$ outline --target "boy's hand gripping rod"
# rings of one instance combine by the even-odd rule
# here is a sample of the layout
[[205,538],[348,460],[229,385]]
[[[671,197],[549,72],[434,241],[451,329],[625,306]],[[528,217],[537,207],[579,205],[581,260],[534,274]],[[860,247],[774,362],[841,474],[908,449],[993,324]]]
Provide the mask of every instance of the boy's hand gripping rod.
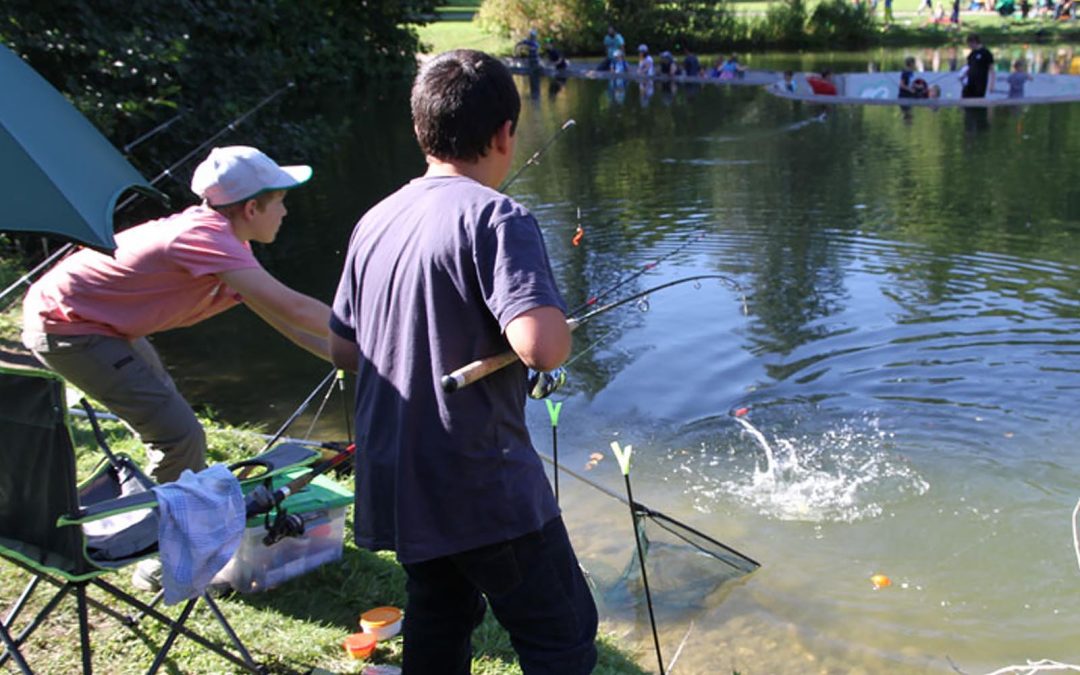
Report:
[[[453,393],[519,360],[519,356],[513,350],[479,359],[443,376],[439,382],[444,393]],[[706,274],[686,277],[658,285],[627,297],[601,306],[577,318],[567,318],[567,324],[572,332],[590,319],[619,307],[643,298],[652,293],[677,285],[711,279],[719,280],[742,295],[742,287],[728,276],[717,274]],[[744,315],[748,312],[744,295],[741,299]]]

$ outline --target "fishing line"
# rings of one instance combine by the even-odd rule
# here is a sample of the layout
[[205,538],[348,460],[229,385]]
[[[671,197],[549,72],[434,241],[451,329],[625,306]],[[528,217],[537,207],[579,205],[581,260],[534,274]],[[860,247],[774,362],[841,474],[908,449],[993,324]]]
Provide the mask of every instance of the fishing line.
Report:
[[[253,114],[286,91],[296,86],[293,82],[289,82],[265,98],[245,113],[232,121],[191,151],[157,175],[150,183],[151,187],[167,177],[173,176],[171,173],[226,133],[235,129]],[[0,300],[4,299],[47,267],[66,254],[76,245],[69,241],[55,251],[33,268],[0,293]],[[114,209],[114,214],[125,208],[141,197],[142,193],[137,193],[128,197]],[[12,303],[0,305],[0,312],[5,311]]]
[[630,275],[622,278],[612,285],[590,297],[583,303],[569,312],[568,316],[573,316],[596,304],[630,282],[656,267],[666,260],[680,253],[692,244],[704,237],[705,232],[699,232],[695,235],[690,236],[681,245],[653,261],[646,264]]
[[[686,283],[694,283],[700,287],[700,282],[706,280],[717,280],[740,294],[741,307],[745,316],[749,313],[746,299],[741,286],[729,276],[721,274],[704,274],[690,276],[660,284],[616,301],[598,307],[578,318],[569,318],[567,323],[571,331],[575,330],[584,323],[597,316],[630,303],[642,300],[646,303],[649,294]],[[451,393],[471,384],[520,359],[513,350],[479,359],[443,376],[440,381],[441,387],[445,393]]]
[[530,156],[528,160],[508,179],[499,187],[499,192],[505,192],[529,166],[539,163],[539,159],[543,154],[559,137],[565,131],[571,127],[575,126],[576,122],[573,118],[569,118],[563,124],[550,138],[545,144]]

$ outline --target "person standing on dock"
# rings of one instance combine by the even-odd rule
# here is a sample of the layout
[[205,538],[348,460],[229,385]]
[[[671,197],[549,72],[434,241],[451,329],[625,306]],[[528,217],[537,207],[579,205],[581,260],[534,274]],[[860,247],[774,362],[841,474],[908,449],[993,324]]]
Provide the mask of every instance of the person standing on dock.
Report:
[[[402,666],[411,675],[465,675],[471,671],[471,636],[489,607],[508,632],[524,673],[588,674],[596,664],[597,609],[574,553],[545,471],[529,436],[524,407],[528,387],[527,366],[546,372],[563,363],[572,348],[565,304],[557,288],[539,225],[524,207],[498,191],[512,164],[521,100],[507,66],[485,53],[464,49],[444,53],[423,64],[410,94],[413,126],[428,170],[367,211],[353,230],[330,320],[330,348],[336,365],[356,373],[355,430],[363,444],[356,455],[355,541],[369,550],[394,550],[407,575]],[[522,360],[465,389],[449,395],[440,386],[441,375],[477,358],[512,349]]]
[[967,44],[970,50],[967,60],[966,82],[962,88],[962,98],[981,98],[986,96],[987,91],[993,91],[995,83],[995,73],[993,69],[994,58],[992,54],[982,43],[980,37],[972,32],[967,39]]
[[625,41],[622,35],[616,31],[614,25],[609,25],[603,41],[605,52],[605,60],[598,65],[598,70],[605,71],[612,69],[616,58],[616,52],[625,52]]

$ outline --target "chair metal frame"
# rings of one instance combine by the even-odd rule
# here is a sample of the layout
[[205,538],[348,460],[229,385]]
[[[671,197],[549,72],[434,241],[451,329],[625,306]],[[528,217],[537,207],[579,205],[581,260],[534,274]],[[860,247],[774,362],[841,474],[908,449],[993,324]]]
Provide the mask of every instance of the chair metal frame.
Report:
[[[155,607],[162,594],[148,604],[101,578],[117,570],[99,565],[86,554],[86,536],[77,535],[82,557],[66,558],[61,554],[31,546],[24,551],[14,550],[5,544],[19,541],[0,531],[0,557],[29,572],[32,578],[0,623],[0,668],[10,660],[24,675],[32,675],[33,671],[20,649],[69,594],[74,594],[77,605],[82,666],[84,675],[92,674],[92,649],[90,641],[88,611],[91,606],[133,629],[143,616],[148,616],[170,628],[168,635],[157,652],[148,673],[159,672],[178,636],[184,636],[248,672],[265,673],[268,669],[255,661],[214,600],[206,593],[185,602],[176,618],[171,618]],[[74,447],[70,434],[68,413],[64,399],[64,380],[54,373],[22,364],[0,363],[0,377],[23,377],[40,378],[42,400],[49,400],[52,411],[44,411],[44,418],[65,428],[50,430],[58,444],[46,449],[58,453],[66,453],[69,457],[58,458],[67,474],[74,475]],[[132,510],[132,500],[121,498],[86,508],[76,502],[70,513],[61,513],[54,525],[56,531]],[[201,599],[230,639],[231,648],[208,639],[185,625],[196,605]],[[14,624],[40,586],[43,580],[59,589],[16,635]],[[107,457],[91,479],[69,489],[82,488],[106,472],[120,468],[139,471],[129,457],[112,455],[102,437],[97,439]],[[87,590],[92,587],[138,611],[136,616],[125,614],[90,595]],[[156,504],[151,491],[146,498],[134,500],[142,509]],[[151,550],[117,564],[118,569],[150,554]],[[66,570],[57,564],[61,558],[70,565]],[[63,495],[69,502],[78,496],[70,494]],[[39,419],[36,423],[39,428],[44,426]]]

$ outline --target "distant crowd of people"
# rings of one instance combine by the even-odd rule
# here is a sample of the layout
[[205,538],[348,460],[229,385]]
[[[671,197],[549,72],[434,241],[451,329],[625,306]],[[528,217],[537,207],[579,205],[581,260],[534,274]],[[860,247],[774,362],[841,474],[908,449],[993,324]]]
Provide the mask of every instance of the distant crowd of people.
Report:
[[[709,67],[703,66],[699,58],[689,46],[674,45],[679,58],[672,51],[664,50],[654,59],[647,44],[642,43],[637,46],[638,59],[635,64],[628,63],[625,52],[626,41],[613,25],[609,25],[603,40],[604,58],[595,68],[600,71],[634,74],[647,78],[665,78],[679,76],[725,80],[740,80],[747,72],[736,54],[721,56]],[[963,98],[980,98],[995,90],[996,78],[993,55],[976,34],[970,34],[967,40],[969,51],[964,67],[958,67],[955,50],[949,62],[961,81]],[[934,99],[942,97],[942,87],[919,74],[920,61],[909,55],[901,72],[896,97],[902,99]],[[540,42],[537,30],[531,30],[528,36],[517,44],[517,48],[527,59],[529,66],[539,71],[542,57],[558,72],[569,68],[569,62],[550,38]],[[1028,71],[1027,62],[1021,58],[1011,62],[1011,72],[1002,76],[1008,86],[1007,95],[1011,98],[1024,97],[1026,84],[1034,78]],[[837,82],[829,69],[805,76],[805,82],[813,94],[834,96],[840,93]],[[779,90],[796,93],[795,72],[788,70],[774,86]],[[935,71],[937,60],[936,52],[933,59]]]
[[597,66],[597,70],[619,73],[635,72],[639,75],[647,77],[662,76],[707,77],[725,80],[741,79],[744,75],[746,70],[739,62],[737,54],[718,58],[712,68],[703,67],[698,57],[689,45],[675,45],[674,52],[681,54],[681,58],[676,57],[673,51],[665,50],[660,52],[658,59],[653,59],[648,44],[642,43],[637,46],[638,61],[632,70],[626,59],[625,52],[625,40],[612,24],[608,29],[603,41],[605,57]]

